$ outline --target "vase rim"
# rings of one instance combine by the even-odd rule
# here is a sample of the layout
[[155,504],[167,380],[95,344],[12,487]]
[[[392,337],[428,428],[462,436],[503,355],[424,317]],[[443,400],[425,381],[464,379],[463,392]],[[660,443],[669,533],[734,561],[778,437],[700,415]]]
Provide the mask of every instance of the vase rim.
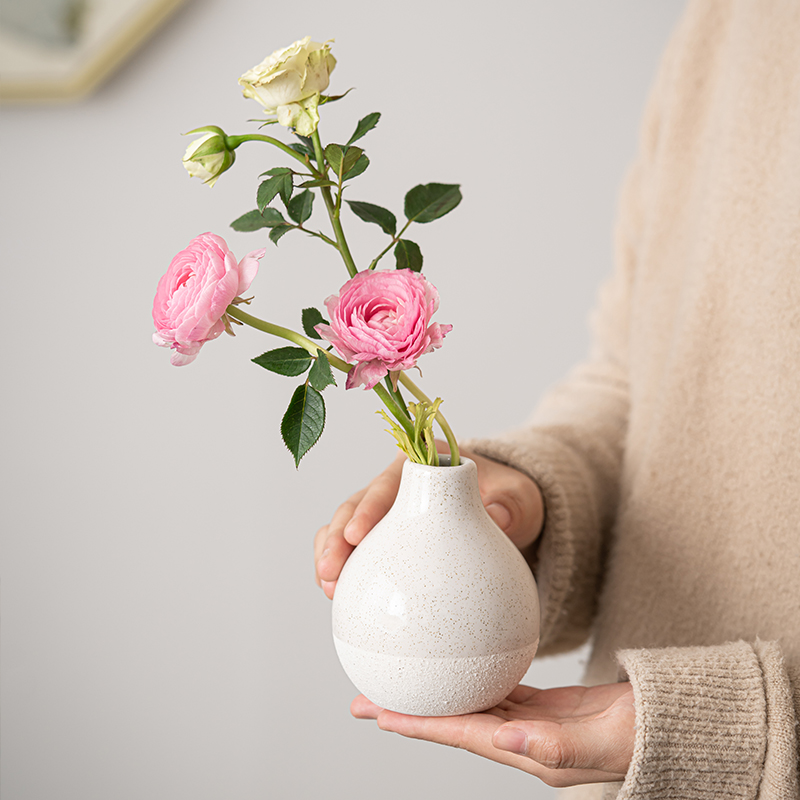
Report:
[[[444,469],[451,470],[459,470],[464,467],[476,464],[472,459],[462,456],[460,458],[461,463],[455,467],[451,467],[449,463],[436,466],[422,464],[408,460],[405,462],[404,466],[415,469],[436,471]],[[440,461],[449,461],[451,455],[440,455]]]

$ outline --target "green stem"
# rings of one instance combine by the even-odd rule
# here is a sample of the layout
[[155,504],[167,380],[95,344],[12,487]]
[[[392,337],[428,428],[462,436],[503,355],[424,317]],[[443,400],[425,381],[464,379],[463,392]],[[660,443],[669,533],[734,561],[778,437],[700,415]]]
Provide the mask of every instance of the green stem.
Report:
[[414,441],[414,433],[413,426],[409,417],[405,415],[393,396],[385,387],[378,383],[372,388],[381,399],[392,414],[403,427],[411,440]]
[[[460,458],[458,445],[455,436],[445,418],[439,410],[435,417],[446,438],[451,454],[450,466],[458,466],[460,463]],[[428,396],[412,381],[406,372],[401,372],[399,380],[417,399],[430,403],[432,402]]]
[[413,220],[409,220],[398,234],[392,237],[392,240],[388,246],[373,260],[369,266],[369,271],[374,270],[378,263],[382,258],[387,253],[395,246],[410,225]]
[[[234,305],[229,305],[226,311],[227,315],[260,331],[274,335],[287,340],[303,348],[313,357],[319,357],[319,352],[323,352],[332,366],[341,371],[346,373],[353,369],[351,365],[335,356],[306,337],[290,329],[260,319],[251,315]],[[373,389],[393,415],[404,428],[409,435],[413,437],[413,429],[409,418],[402,411],[395,400],[381,384],[376,384]]]
[[303,348],[313,357],[317,357],[318,351],[323,351],[331,365],[343,372],[349,372],[353,366],[326,351],[322,347],[306,337],[290,329],[262,320],[251,315],[234,305],[229,305],[226,311],[227,315],[258,330],[283,338]]
[[[358,271],[351,254],[341,224],[338,211],[331,194],[329,186],[320,187],[326,207],[335,235],[340,252],[351,278],[355,276]],[[328,174],[324,159],[324,154],[319,135],[318,129],[313,132],[312,137],[319,172],[324,178]]]
[[225,140],[227,147],[232,150],[236,148],[245,141],[263,141],[271,144],[277,147],[305,166],[309,166],[305,157],[282,142],[272,137],[260,134],[247,134],[235,136],[227,136]]
[[387,389],[399,406],[407,418],[412,419],[404,399],[400,391],[399,387],[395,388],[393,387],[391,378],[388,374],[384,380]]

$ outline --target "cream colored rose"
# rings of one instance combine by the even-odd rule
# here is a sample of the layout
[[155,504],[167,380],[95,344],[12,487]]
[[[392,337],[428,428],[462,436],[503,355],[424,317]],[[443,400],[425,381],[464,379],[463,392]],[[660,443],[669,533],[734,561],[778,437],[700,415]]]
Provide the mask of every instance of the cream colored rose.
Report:
[[204,135],[190,143],[187,148],[183,159],[183,163],[190,176],[199,178],[211,188],[220,175],[234,164],[235,153],[227,148],[224,133],[219,129],[198,129],[190,133],[199,133],[204,130],[208,131]]
[[255,99],[270,113],[276,114],[279,123],[287,127],[294,127],[302,136],[309,136],[315,131],[319,121],[317,108],[321,94],[329,86],[329,77],[336,64],[328,43],[311,42],[308,36],[286,48],[276,51],[257,66],[245,73],[239,80],[244,96]]

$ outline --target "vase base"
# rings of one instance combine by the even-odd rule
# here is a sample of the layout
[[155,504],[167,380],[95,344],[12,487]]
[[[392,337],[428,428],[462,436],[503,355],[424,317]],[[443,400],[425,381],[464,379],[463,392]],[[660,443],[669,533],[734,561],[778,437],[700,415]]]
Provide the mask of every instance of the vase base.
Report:
[[529,667],[538,647],[538,640],[520,649],[485,656],[454,658],[403,657],[372,652],[351,645],[333,636],[338,656],[346,672],[359,691],[381,708],[416,716],[448,716],[479,712],[493,707],[502,700],[517,686]]

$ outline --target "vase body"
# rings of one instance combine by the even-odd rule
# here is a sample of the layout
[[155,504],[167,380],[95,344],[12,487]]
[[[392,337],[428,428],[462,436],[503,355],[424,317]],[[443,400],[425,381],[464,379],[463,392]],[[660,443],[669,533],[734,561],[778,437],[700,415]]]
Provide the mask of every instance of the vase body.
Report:
[[458,467],[432,467],[406,462],[397,498],[390,511],[354,551],[342,570],[333,599],[333,637],[339,659],[352,682],[370,700],[381,707],[407,714],[434,716],[462,714],[489,709],[505,698],[527,672],[539,641],[539,602],[532,572],[517,549],[489,517],[480,499],[475,462],[465,459]]

